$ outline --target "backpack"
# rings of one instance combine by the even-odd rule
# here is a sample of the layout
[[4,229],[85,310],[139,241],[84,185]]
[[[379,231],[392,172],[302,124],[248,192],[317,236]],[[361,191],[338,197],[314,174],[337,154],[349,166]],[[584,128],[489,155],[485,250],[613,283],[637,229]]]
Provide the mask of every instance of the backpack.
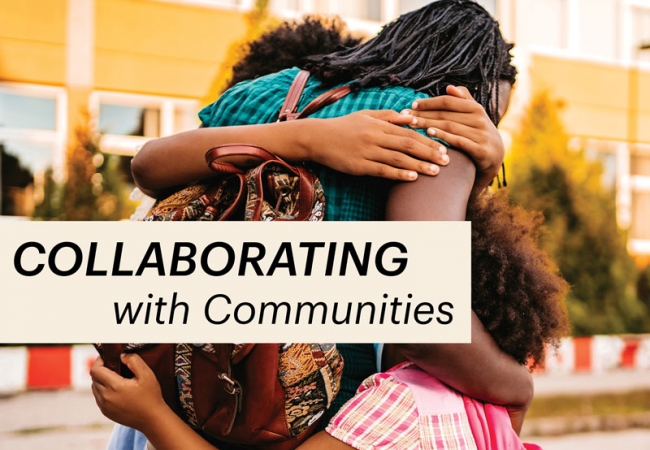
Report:
[[134,376],[120,361],[120,353],[137,352],[153,370],[160,384],[164,400],[176,414],[209,441],[218,447],[220,442],[242,445],[249,449],[288,450],[296,447],[313,433],[321,417],[339,392],[343,361],[334,344],[96,344],[107,367],[126,377]]
[[[137,352],[156,374],[165,400],[175,413],[212,443],[227,442],[251,449],[288,450],[296,447],[313,433],[319,419],[339,392],[343,361],[334,344],[95,344],[106,366],[125,377],[134,376],[120,361],[120,353]],[[323,220],[325,197],[317,177],[306,168],[291,165],[261,148],[245,144],[235,144],[212,148],[206,154],[206,162],[218,175],[213,179],[188,186],[157,202],[146,216],[144,221],[179,220],[254,220]],[[329,91],[314,99],[301,113],[296,112],[298,101],[310,73],[302,70],[294,79],[279,116],[279,121],[300,119],[350,93],[348,85]],[[241,163],[234,165],[233,158]]]

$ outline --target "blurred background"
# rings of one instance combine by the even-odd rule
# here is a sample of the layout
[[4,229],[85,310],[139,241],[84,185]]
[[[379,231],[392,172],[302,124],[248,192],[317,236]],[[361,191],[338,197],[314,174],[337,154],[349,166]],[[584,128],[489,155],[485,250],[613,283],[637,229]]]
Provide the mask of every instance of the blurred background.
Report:
[[[505,38],[517,44],[513,52],[519,73],[510,109],[500,127],[506,145],[509,193],[516,202],[543,213],[547,223],[540,240],[573,288],[566,300],[574,331],[535,374],[537,392],[524,432],[528,440],[543,444],[545,449],[610,448],[614,442],[650,450],[650,0],[485,0],[480,2],[499,20]],[[340,15],[353,36],[371,36],[394,17],[427,4],[427,0],[0,0],[0,220],[127,220],[138,204],[128,197],[133,188],[129,165],[136,148],[147,140],[198,127],[199,108],[215,100],[230,76],[230,68],[243,55],[242,45],[284,20],[309,14]],[[0,449],[104,449],[112,426],[94,406],[87,373],[95,352],[88,346],[0,346]]]

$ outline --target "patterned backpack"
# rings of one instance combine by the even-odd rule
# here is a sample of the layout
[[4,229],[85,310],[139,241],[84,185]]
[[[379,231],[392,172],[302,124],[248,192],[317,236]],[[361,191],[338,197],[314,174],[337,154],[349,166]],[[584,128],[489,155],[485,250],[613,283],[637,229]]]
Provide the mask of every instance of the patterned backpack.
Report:
[[334,344],[96,344],[106,366],[126,377],[133,375],[120,361],[120,353],[137,352],[153,370],[160,384],[164,399],[174,412],[210,442],[218,447],[220,441],[243,446],[250,449],[289,450],[297,446],[312,434],[320,418],[339,392],[343,361]]
[[[160,384],[164,399],[176,414],[216,446],[221,442],[244,446],[249,449],[282,450],[293,449],[312,434],[320,418],[339,392],[343,361],[334,344],[96,344],[106,366],[126,377],[133,375],[120,361],[120,353],[137,352],[153,370]],[[306,220],[317,221],[323,218],[325,199],[318,178],[305,168],[292,166],[261,148],[244,144],[219,146],[208,151],[205,161],[218,175],[213,179],[189,186],[156,203],[144,221],[177,220]],[[309,72],[301,71],[294,80],[278,120],[293,120],[303,117],[349,93],[347,86],[329,91],[314,100],[300,113],[296,112],[298,100],[309,76]]]

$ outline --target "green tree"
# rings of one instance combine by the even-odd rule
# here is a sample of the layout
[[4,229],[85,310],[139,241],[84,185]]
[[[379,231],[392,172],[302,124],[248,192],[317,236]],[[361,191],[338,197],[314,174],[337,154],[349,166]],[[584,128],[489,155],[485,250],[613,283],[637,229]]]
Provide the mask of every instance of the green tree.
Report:
[[[647,311],[650,311],[650,265],[649,265],[639,271],[639,275],[637,281],[637,295],[639,299],[645,307]],[[650,329],[650,313],[646,317],[645,328],[646,330]]]
[[93,131],[88,119],[75,130],[75,138],[68,148],[66,163],[67,178],[64,184],[57,184],[50,174],[46,174],[44,190],[44,202],[35,209],[34,218],[43,219],[72,220],[119,220],[127,218],[134,211],[134,205],[128,198],[129,188],[124,179],[120,157],[116,155],[106,155],[100,152],[100,135]]
[[625,235],[617,227],[614,193],[603,188],[601,181],[602,165],[586,158],[583,151],[569,149],[568,138],[559,116],[560,103],[551,101],[547,94],[539,94],[533,99],[522,120],[520,131],[514,137],[508,163],[511,167],[510,186],[511,197],[525,208],[543,212],[545,219],[545,231],[541,237],[541,245],[557,263],[561,272],[572,287],[566,302],[575,334],[580,335],[645,331],[644,322],[647,310],[636,294],[636,270],[632,259],[627,252]]
[[64,220],[65,218],[63,211],[62,201],[63,195],[64,185],[55,181],[52,168],[48,168],[44,174],[43,197],[43,201],[35,206],[32,216],[33,219],[44,220]]
[[1,170],[0,174],[1,188],[0,193],[2,200],[1,205],[0,215],[11,215],[16,214],[16,210],[19,205],[14,204],[14,198],[11,194],[11,189],[24,189],[33,183],[33,175],[29,169],[23,166],[18,157],[6,151],[4,144],[0,143],[0,166]]

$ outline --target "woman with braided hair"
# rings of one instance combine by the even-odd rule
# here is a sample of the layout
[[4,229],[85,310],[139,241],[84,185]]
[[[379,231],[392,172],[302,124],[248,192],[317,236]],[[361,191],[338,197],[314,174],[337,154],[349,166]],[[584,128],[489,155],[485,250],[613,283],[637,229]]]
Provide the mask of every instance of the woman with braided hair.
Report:
[[[515,71],[510,68],[509,47],[498,32],[498,24],[479,6],[468,0],[442,0],[402,17],[385,28],[379,36],[358,48],[310,59],[309,67],[315,76],[308,82],[301,102],[307,102],[334,85],[351,82],[352,94],[306,119],[285,125],[285,133],[305,137],[305,143],[327,142],[329,147],[346,148],[371,115],[358,110],[373,109],[411,110],[418,127],[425,123],[429,133],[473,154],[476,165],[463,154],[449,149],[452,164],[440,170],[437,177],[419,177],[413,182],[396,184],[375,178],[358,178],[323,167],[317,169],[328,195],[327,218],[333,220],[464,220],[471,191],[480,191],[496,174],[500,165],[479,156],[485,150],[476,118],[495,124],[504,113]],[[485,275],[478,279],[501,282],[483,285],[490,306],[478,304],[486,314],[473,316],[472,344],[393,345],[388,347],[383,361],[391,365],[406,357],[426,372],[467,395],[489,402],[508,406],[514,426],[518,429],[532,394],[530,375],[522,363],[530,356],[540,356],[545,343],[553,343],[567,323],[559,300],[565,284],[548,266],[545,259],[534,253],[536,265],[522,259],[501,260],[496,279],[488,257],[478,270]],[[224,143],[217,135],[218,126],[239,125],[239,137],[246,132],[246,141],[269,148],[269,134],[259,141],[249,124],[272,122],[297,70],[293,69],[237,85],[199,115],[206,127],[190,135],[154,140],[148,150],[149,157],[158,152],[159,161],[172,161],[170,147],[201,148],[201,161],[205,149]],[[129,356],[125,363],[136,372],[136,384],[116,380],[116,375],[96,368],[97,397],[104,412],[116,420],[143,430],[159,450],[183,448],[213,448],[175,417],[171,417],[156,394],[155,380],[137,358]],[[381,447],[377,442],[364,442],[334,419],[329,432],[341,440],[321,433],[304,444],[313,448],[345,448],[346,436],[352,436],[356,448]],[[489,239],[503,238],[505,247],[513,244],[515,254],[526,255],[522,247],[536,249],[523,236],[530,234],[530,226],[512,221]],[[143,188],[154,190],[175,185],[158,184],[156,176],[139,179]],[[350,346],[347,361],[365,358],[364,346]],[[517,288],[531,287],[531,293],[507,288],[522,279],[530,283]],[[348,376],[353,381],[371,374],[367,368]],[[497,240],[484,247],[489,257],[500,246]],[[201,163],[193,180],[209,175]],[[101,394],[107,388],[118,393],[107,398]],[[261,107],[254,101],[263,97],[269,106]],[[527,348],[525,334],[535,338]],[[448,62],[452,60],[462,68],[456,70]],[[452,87],[452,81],[468,89]],[[341,400],[349,399],[343,388]],[[514,293],[509,302],[505,302],[507,294]],[[507,276],[504,267],[515,271]],[[392,448],[406,448],[397,443]]]

